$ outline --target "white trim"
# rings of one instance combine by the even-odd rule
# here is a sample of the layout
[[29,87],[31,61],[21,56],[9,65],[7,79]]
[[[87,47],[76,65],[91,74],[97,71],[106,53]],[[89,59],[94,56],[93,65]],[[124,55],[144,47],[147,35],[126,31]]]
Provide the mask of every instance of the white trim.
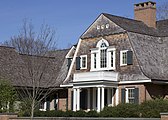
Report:
[[120,86],[122,84],[127,84],[140,83],[148,83],[152,82],[151,79],[148,79],[144,80],[140,80],[128,81],[121,81],[119,82]]
[[[87,59],[87,55],[81,55],[80,58],[80,69],[87,69]],[[85,68],[84,66],[83,68],[83,60],[82,62],[83,58],[86,58]]]
[[[102,38],[103,39],[99,40],[96,46],[96,48],[92,48],[91,51],[91,67],[90,71],[94,71],[107,70],[115,70],[116,68],[116,48],[113,46],[109,46],[109,45],[108,41]],[[101,68],[100,65],[100,50],[102,49],[106,49],[107,51],[107,57],[106,55],[107,59],[106,68]],[[111,52],[113,52],[113,67],[111,67]],[[94,68],[94,54],[96,54],[96,68]],[[101,48],[101,44],[104,42],[106,45],[106,47],[105,48]]]
[[75,47],[73,45],[67,54],[65,58],[71,58],[69,57],[73,49],[75,49]]
[[82,39],[79,39],[76,49],[74,56],[72,60],[72,62],[69,69],[66,79],[62,82],[65,83],[67,81],[70,75],[74,64],[76,59],[77,54],[79,50]]
[[65,85],[60,85],[60,87],[73,87],[73,84],[63,84]]
[[99,40],[96,46],[96,48],[100,48],[102,43],[105,43],[107,46],[108,48],[109,44],[108,41],[102,38],[103,39]]
[[[100,14],[97,18],[86,30],[81,36],[85,35],[85,33],[87,33],[92,27],[93,26],[94,26],[97,21],[103,17],[105,16],[102,14]],[[96,28],[97,30],[97,27]]]
[[115,100],[116,104],[115,103],[116,107],[119,103],[119,87],[117,87],[116,90],[116,102]]
[[[123,53],[126,53],[127,56],[127,51],[129,50],[121,50],[120,53],[120,66],[126,66],[127,64],[128,63],[123,64]],[[126,58],[127,60],[127,57]]]

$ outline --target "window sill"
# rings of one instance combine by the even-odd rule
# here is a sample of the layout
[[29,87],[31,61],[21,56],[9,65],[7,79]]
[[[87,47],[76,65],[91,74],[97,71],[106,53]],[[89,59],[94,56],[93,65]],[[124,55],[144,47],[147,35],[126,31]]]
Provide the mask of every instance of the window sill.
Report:
[[98,69],[92,69],[89,71],[99,71],[112,70],[117,70],[114,68],[100,68]]

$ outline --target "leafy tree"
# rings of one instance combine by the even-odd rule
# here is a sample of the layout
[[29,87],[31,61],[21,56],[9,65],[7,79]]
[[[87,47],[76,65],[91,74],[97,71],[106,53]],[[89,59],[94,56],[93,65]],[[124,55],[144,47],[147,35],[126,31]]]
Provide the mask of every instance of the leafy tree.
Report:
[[3,112],[10,112],[13,110],[15,99],[16,101],[16,93],[14,88],[7,80],[1,79],[0,80],[0,108],[2,111]]

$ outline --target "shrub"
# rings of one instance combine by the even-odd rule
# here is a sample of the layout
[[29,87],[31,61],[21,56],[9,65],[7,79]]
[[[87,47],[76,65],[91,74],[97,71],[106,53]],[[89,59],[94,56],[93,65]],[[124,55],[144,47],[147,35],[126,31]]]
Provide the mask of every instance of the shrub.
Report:
[[93,110],[91,111],[90,111],[86,113],[86,117],[99,117],[99,113],[96,112],[98,111]]
[[114,115],[113,116],[114,111],[114,107],[107,107],[107,106],[99,113],[100,117],[113,117]]
[[131,104],[127,103],[125,104],[119,104],[118,106],[112,107],[106,107],[103,109],[104,110],[100,112],[100,116],[103,117],[126,117],[124,118],[129,117],[139,117],[140,112],[139,111],[139,105],[135,104]]
[[74,112],[73,116],[74,114],[74,117],[86,117],[86,114],[88,114],[84,111],[81,110]]
[[161,98],[162,99],[157,99],[144,102],[140,105],[140,109],[142,116],[142,117],[153,118],[158,118],[160,117],[160,113],[163,112],[168,112],[168,100],[165,100]]

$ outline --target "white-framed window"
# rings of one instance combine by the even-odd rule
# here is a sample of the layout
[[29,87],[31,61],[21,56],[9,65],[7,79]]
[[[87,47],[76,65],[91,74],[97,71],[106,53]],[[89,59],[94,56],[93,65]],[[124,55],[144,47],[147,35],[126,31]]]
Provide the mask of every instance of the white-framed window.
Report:
[[81,58],[80,61],[81,65],[80,63],[81,66],[79,67],[82,69],[87,69],[87,55],[81,55],[80,58]]
[[114,70],[115,68],[115,55],[116,49],[113,47],[108,45],[110,44],[106,41],[108,40],[103,39],[101,40],[97,43],[96,48],[91,49],[91,71],[106,70]]
[[93,63],[94,69],[96,69],[97,63],[97,59],[96,61],[97,55],[96,53],[93,53],[93,55],[94,59],[93,57],[94,61]]
[[126,103],[135,103],[135,88],[126,88]]
[[124,66],[127,65],[127,51],[129,50],[123,50],[121,51],[120,52],[120,66]]

